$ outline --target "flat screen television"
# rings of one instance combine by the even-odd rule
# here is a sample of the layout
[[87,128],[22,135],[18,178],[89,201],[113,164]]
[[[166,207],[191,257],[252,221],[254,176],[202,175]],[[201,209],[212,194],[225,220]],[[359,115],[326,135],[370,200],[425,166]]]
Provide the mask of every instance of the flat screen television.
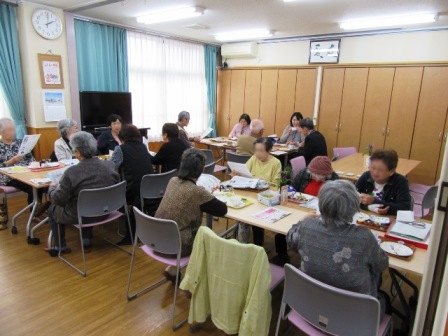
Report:
[[88,91],[80,91],[80,105],[81,127],[83,131],[95,131],[95,129],[99,129],[110,126],[107,123],[107,117],[112,114],[116,114],[122,117],[124,124],[132,124],[132,116],[131,93],[127,92],[110,92]]

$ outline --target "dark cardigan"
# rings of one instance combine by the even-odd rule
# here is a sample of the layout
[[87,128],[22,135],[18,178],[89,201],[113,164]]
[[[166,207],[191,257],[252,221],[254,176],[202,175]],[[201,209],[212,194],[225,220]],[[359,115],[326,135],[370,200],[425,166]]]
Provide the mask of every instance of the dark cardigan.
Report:
[[[311,175],[306,167],[297,174],[292,183],[292,187],[298,191],[299,192],[304,192],[304,191],[307,186],[311,181]],[[329,179],[328,177],[327,180],[335,180],[339,179],[339,177],[334,171]]]

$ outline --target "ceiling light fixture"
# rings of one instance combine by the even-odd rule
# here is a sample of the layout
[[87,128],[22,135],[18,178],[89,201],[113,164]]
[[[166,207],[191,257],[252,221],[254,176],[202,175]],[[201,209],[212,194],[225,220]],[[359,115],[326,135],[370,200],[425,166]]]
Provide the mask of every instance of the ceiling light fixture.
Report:
[[363,20],[351,21],[340,23],[340,28],[349,30],[352,29],[364,29],[373,28],[388,27],[392,26],[399,27],[403,25],[407,25],[423,23],[428,23],[433,22],[437,20],[437,14],[417,14],[415,15],[398,16],[392,17],[388,17],[368,19]]
[[137,17],[137,22],[147,24],[152,24],[172,21],[184,19],[203,15],[205,10],[204,8],[196,6],[192,7],[187,7],[168,10],[155,12],[144,15]]
[[271,37],[273,36],[275,32],[271,30],[265,29],[254,29],[256,30],[251,30],[237,31],[222,33],[215,34],[215,39],[219,41],[229,41],[248,40]]

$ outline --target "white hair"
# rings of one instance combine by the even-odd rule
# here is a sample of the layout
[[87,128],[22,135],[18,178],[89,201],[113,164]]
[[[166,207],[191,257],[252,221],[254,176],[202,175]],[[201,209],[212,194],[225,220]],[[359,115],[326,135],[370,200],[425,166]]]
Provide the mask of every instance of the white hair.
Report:
[[250,124],[250,130],[255,133],[258,133],[265,129],[264,123],[260,120],[258,119],[254,119]]
[[66,137],[72,127],[77,125],[77,123],[75,120],[71,119],[63,119],[59,121],[57,125],[57,130],[58,134],[62,137]]
[[87,159],[93,157],[97,152],[97,142],[92,134],[84,131],[81,131],[76,133],[72,136],[70,140],[70,144],[73,150],[74,151],[78,150],[82,157]]
[[0,121],[0,133],[2,133],[7,126],[11,125],[15,126],[14,121],[9,118],[1,118]]

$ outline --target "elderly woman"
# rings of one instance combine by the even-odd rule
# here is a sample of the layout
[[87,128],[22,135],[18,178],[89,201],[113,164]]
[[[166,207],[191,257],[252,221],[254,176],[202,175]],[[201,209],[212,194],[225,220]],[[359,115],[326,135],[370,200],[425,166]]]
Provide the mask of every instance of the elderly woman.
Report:
[[[247,161],[246,166],[255,178],[262,179],[275,186],[280,177],[281,165],[280,161],[269,153],[271,152],[273,144],[269,138],[264,137],[256,140],[254,144],[254,155]],[[247,243],[249,240],[249,235],[250,225],[239,222],[238,231],[238,240],[243,243]],[[254,244],[262,246],[264,242],[264,229],[258,227],[252,226]],[[233,175],[237,175],[239,173],[233,173]]]
[[178,115],[178,120],[177,124],[179,132],[179,138],[188,148],[192,147],[191,141],[194,141],[194,138],[189,137],[189,135],[185,128],[189,125],[190,119],[190,113],[186,111],[181,111]]
[[[126,190],[126,199],[128,204],[138,205],[140,196],[140,186],[143,176],[149,174],[154,174],[151,157],[146,146],[142,143],[139,129],[133,125],[125,125],[120,129],[119,137],[123,144],[116,147],[112,155],[111,160],[122,173],[124,179],[127,183]],[[124,238],[117,244],[122,245],[130,245],[132,242],[131,236],[135,231],[135,220],[133,213],[130,217],[132,233],[128,231],[128,226],[126,226],[127,232]]]
[[[22,143],[22,139],[16,139],[15,123],[10,118],[2,118],[0,121],[0,134],[1,138],[0,143],[0,167],[21,166],[28,166],[31,162],[35,161],[33,156],[31,153],[24,155],[18,155],[20,147]],[[10,178],[0,173],[0,185],[14,187],[28,194],[28,203],[33,202],[33,197],[32,188],[26,184]],[[6,226],[1,226],[0,229],[6,229]]]
[[398,162],[398,156],[396,151],[392,150],[376,150],[372,155],[370,159],[369,171],[365,172],[359,179],[356,184],[356,188],[361,195],[361,208],[382,214],[396,215],[398,210],[411,210],[411,199],[407,178],[395,172]]
[[294,112],[291,117],[290,120],[290,124],[286,126],[281,137],[280,136],[279,142],[285,144],[292,144],[297,145],[304,141],[305,137],[305,136],[301,134],[300,120],[304,119],[303,118],[303,115],[299,112]]
[[173,123],[165,123],[162,128],[162,135],[164,143],[161,147],[156,155],[152,157],[152,163],[156,165],[161,165],[162,169],[162,173],[170,171],[174,169],[179,169],[182,155],[185,150],[189,148],[184,142],[179,139],[179,130],[177,125]]
[[[168,185],[164,196],[155,216],[158,218],[174,220],[177,224],[180,232],[182,248],[182,257],[190,255],[192,250],[194,239],[198,230],[202,223],[202,213],[205,212],[214,216],[224,216],[227,212],[227,208],[226,204],[217,199],[209,192],[202,187],[196,185],[197,180],[204,170],[205,164],[205,155],[199,150],[190,148],[183,153],[178,176],[171,179]],[[169,267],[162,273],[170,280],[175,280],[175,268]]]
[[74,154],[71,147],[69,142],[71,135],[78,131],[78,126],[76,121],[72,119],[63,119],[58,122],[57,127],[57,131],[61,138],[57,139],[54,144],[54,151],[57,161],[69,159],[73,158]]
[[[380,248],[375,237],[369,229],[351,224],[353,217],[359,210],[360,197],[353,184],[347,181],[339,180],[326,183],[319,192],[319,207],[321,214],[321,219],[312,214],[302,221],[292,226],[287,235],[287,242],[292,249],[301,255],[301,270],[310,276],[326,284],[346,290],[378,297],[378,290],[381,278],[381,274],[388,266],[388,258],[384,251]],[[380,301],[384,316],[384,298],[380,296]]]
[[[61,253],[69,253],[70,251],[66,244],[65,237],[65,224],[74,224],[78,223],[77,205],[79,192],[84,189],[102,188],[119,183],[120,179],[119,175],[113,162],[107,161],[103,161],[94,156],[97,150],[97,144],[95,139],[92,134],[83,131],[73,134],[70,140],[70,144],[77,159],[80,160],[79,164],[69,167],[64,173],[58,185],[51,184],[49,191],[49,197],[52,204],[48,210],[49,218],[49,222],[52,230],[55,243],[54,249],[58,251],[61,246]],[[82,231],[83,237],[83,243],[86,253],[90,248],[91,228],[87,228]],[[50,255],[55,256],[58,254],[50,250]],[[60,234],[60,242],[58,231]]]
[[251,133],[250,125],[251,123],[251,119],[249,115],[247,114],[242,114],[239,119],[239,121],[233,128],[228,137],[231,138],[239,138],[240,135],[250,135]]
[[116,146],[123,144],[119,138],[119,133],[121,129],[123,121],[120,115],[113,114],[107,117],[107,122],[108,126],[109,124],[110,130],[104,131],[98,138],[98,142],[97,146],[101,154],[109,154],[110,151],[114,151]]
[[[319,191],[326,181],[336,180],[340,177],[333,171],[330,159],[326,156],[316,156],[310,163],[308,167],[301,170],[294,179],[292,186],[295,189],[299,192],[314,196],[318,196]],[[278,263],[283,264],[290,261],[287,252],[287,246],[285,236],[281,234],[275,234],[275,246],[277,254]]]

